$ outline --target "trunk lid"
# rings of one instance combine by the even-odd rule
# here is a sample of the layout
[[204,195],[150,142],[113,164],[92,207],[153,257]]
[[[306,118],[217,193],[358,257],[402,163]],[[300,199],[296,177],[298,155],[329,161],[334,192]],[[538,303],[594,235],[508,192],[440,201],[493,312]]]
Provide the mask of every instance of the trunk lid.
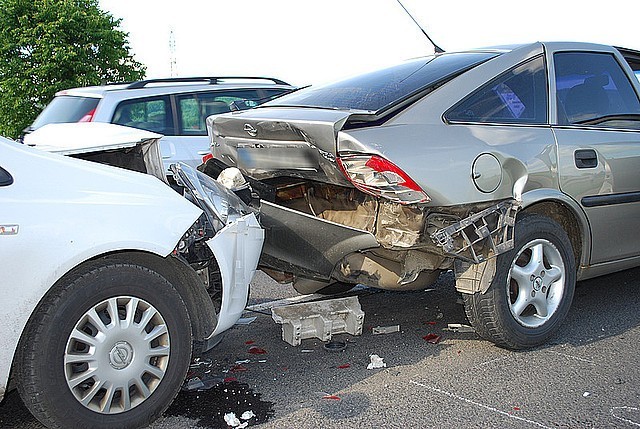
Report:
[[338,132],[350,116],[350,112],[326,109],[269,107],[235,113],[212,116],[207,119],[207,124],[212,143],[212,152],[215,157],[230,166],[234,166],[256,180],[261,180],[284,176],[297,177],[345,185],[349,183],[340,171],[336,161],[336,144]]

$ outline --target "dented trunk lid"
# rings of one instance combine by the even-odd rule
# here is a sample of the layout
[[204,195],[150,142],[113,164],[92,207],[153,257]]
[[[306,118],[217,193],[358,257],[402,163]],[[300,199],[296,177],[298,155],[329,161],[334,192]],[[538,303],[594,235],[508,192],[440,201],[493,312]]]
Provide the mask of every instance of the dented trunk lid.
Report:
[[350,184],[339,169],[336,162],[336,142],[338,132],[351,114],[347,111],[307,108],[266,107],[235,113],[212,116],[206,120],[211,139],[213,156],[230,166],[235,166],[249,176],[257,180],[261,180],[284,176],[302,178],[344,185]]

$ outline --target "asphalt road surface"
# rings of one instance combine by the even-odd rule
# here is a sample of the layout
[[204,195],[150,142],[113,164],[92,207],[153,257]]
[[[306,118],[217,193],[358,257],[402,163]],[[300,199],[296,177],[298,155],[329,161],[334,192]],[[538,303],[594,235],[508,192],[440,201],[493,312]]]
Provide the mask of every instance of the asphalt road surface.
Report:
[[[219,346],[194,363],[185,385],[203,382],[205,389],[181,392],[163,418],[152,425],[153,429],[178,428],[228,428],[223,415],[233,412],[239,418],[246,410],[255,416],[241,421],[260,428],[497,428],[632,428],[640,426],[640,311],[640,268],[579,283],[571,310],[559,333],[547,345],[525,352],[512,352],[495,347],[472,332],[462,333],[443,330],[451,323],[468,324],[454,288],[452,273],[445,273],[429,290],[412,292],[386,292],[362,288],[355,291],[366,315],[362,336],[338,335],[333,338],[347,343],[346,350],[339,352],[326,352],[321,341],[313,339],[304,340],[301,346],[293,347],[281,340],[281,327],[271,319],[269,310],[244,315],[258,317],[251,324],[233,326]],[[23,428],[40,428],[13,391],[0,406],[0,427]],[[250,303],[259,304],[296,295],[288,285],[278,285],[259,272],[254,281]],[[400,332],[372,335],[372,327],[400,325]],[[367,370],[372,353],[382,357],[387,368]],[[423,338],[429,334],[441,335],[441,341],[433,345]]]

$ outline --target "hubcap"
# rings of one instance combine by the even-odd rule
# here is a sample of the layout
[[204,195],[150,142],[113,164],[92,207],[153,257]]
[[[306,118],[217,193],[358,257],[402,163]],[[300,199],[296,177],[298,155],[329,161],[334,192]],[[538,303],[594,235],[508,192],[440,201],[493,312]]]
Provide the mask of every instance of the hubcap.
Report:
[[557,310],[563,297],[565,285],[565,267],[560,252],[553,243],[544,239],[536,239],[526,244],[515,257],[512,263],[507,280],[507,291],[509,299],[509,306],[511,313],[517,322],[526,327],[533,328],[541,326],[549,320]]
[[155,391],[166,372],[170,354],[169,332],[162,315],[150,304],[144,300],[128,296],[112,297],[101,302],[90,309],[78,320],[68,338],[64,356],[64,367],[67,384],[76,399],[84,406],[93,411],[104,414],[114,414],[126,411],[142,403]]

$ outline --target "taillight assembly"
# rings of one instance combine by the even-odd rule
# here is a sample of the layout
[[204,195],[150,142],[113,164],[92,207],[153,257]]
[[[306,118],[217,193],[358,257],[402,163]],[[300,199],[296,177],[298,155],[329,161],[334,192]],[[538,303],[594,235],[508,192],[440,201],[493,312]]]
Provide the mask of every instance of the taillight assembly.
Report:
[[92,122],[96,109],[94,108],[85,114],[78,122]]
[[353,156],[345,156],[337,158],[338,164],[347,178],[355,187],[364,192],[378,197],[382,197],[401,204],[411,204],[429,202],[430,198],[415,181],[408,176],[404,171],[388,160],[377,155],[357,155]]
[[202,164],[205,164],[209,159],[213,159],[214,158],[213,154],[209,153],[202,157]]

